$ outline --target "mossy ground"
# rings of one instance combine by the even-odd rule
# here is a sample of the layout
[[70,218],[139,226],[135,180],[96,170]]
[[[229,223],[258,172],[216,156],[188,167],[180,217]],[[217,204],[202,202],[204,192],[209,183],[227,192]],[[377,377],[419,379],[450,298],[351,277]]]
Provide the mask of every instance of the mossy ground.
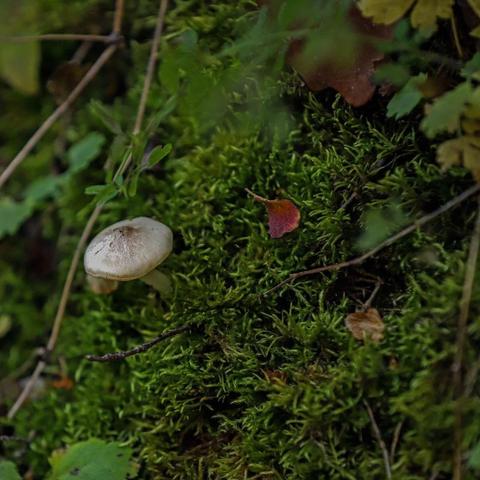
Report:
[[[112,296],[96,296],[87,290],[83,272],[78,273],[55,357],[64,358],[75,385],[71,391],[49,389],[44,396],[27,404],[10,425],[20,437],[37,432],[28,450],[17,464],[28,466],[42,479],[51,450],[91,437],[120,440],[134,447],[142,478],[384,479],[384,463],[363,401],[369,402],[388,447],[400,422],[402,427],[393,464],[394,479],[425,479],[437,471],[441,478],[450,478],[452,447],[451,365],[467,247],[476,207],[471,201],[395,244],[358,268],[311,277],[263,297],[262,293],[293,271],[348,259],[359,253],[355,247],[367,210],[389,205],[393,198],[411,218],[433,210],[470,185],[471,179],[460,170],[442,174],[434,161],[434,150],[417,131],[416,118],[403,122],[385,121],[383,100],[376,100],[366,108],[354,110],[330,93],[309,94],[293,72],[284,75],[281,93],[292,114],[292,130],[282,141],[260,131],[242,135],[227,121],[203,132],[185,112],[174,113],[159,127],[158,136],[173,143],[174,151],[161,166],[142,175],[135,199],[113,199],[99,219],[96,231],[119,219],[142,215],[158,218],[174,230],[175,250],[163,267],[175,284],[174,298],[163,300],[141,282],[125,283]],[[3,377],[20,365],[33,348],[42,344],[48,331],[70,257],[86,217],[84,186],[103,182],[102,157],[64,193],[50,212],[40,212],[28,225],[40,225],[42,241],[56,246],[56,269],[41,275],[28,270],[26,227],[15,237],[2,240],[0,266],[1,313],[11,315],[15,327],[1,341],[0,372]],[[210,8],[203,1],[178,2],[168,15],[168,32],[194,26],[210,49],[227,41],[237,12],[249,5],[230,7],[228,1]],[[382,313],[387,329],[384,342],[363,344],[353,339],[343,323],[347,314],[368,297],[373,287],[366,274],[378,275],[384,282],[373,304]],[[290,197],[302,211],[299,229],[278,240],[269,239],[264,208],[246,195],[245,186],[265,197]],[[87,353],[101,353],[132,347],[170,327],[191,324],[192,332],[166,341],[149,352],[116,364],[92,364],[80,358]],[[138,48],[127,76],[127,93],[114,100],[129,124],[138,99],[147,50]],[[465,448],[473,446],[480,436],[479,400],[474,396],[466,401]],[[140,36],[151,28],[157,3],[144,1],[127,25]],[[76,112],[68,133],[70,142],[99,127],[84,105]],[[13,190],[32,175],[28,167],[51,157],[51,146],[45,145],[20,171]],[[480,293],[476,287],[469,332],[470,343],[477,346]],[[150,109],[159,109],[165,97],[158,83],[152,89]],[[468,363],[474,359],[474,347],[467,352]]]

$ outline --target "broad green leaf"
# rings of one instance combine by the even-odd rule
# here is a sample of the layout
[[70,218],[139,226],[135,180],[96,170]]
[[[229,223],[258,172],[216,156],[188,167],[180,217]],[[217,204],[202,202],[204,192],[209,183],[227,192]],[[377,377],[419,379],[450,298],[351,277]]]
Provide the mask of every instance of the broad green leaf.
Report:
[[401,90],[398,91],[391,99],[387,107],[387,116],[398,119],[408,114],[416,107],[423,97],[421,92],[418,87],[422,83],[427,79],[426,74],[419,74],[408,81]]
[[410,78],[410,73],[407,67],[403,65],[391,63],[387,63],[378,67],[373,77],[374,81],[378,84],[384,82],[388,82],[395,86],[400,87],[406,84]]
[[136,476],[136,472],[130,461],[132,452],[129,448],[122,447],[116,442],[108,443],[104,441],[96,439],[90,439],[90,440],[78,443],[70,447],[64,452],[54,454],[50,459],[52,470],[47,480],[124,480]]
[[148,166],[151,167],[155,166],[157,164],[164,158],[172,151],[172,146],[171,144],[167,144],[163,146],[156,146],[150,153],[148,157]]
[[106,139],[103,135],[97,132],[91,132],[85,137],[70,148],[67,154],[70,163],[69,174],[74,174],[84,169],[100,154]]
[[364,218],[365,230],[356,241],[355,246],[359,251],[366,251],[376,246],[404,225],[409,221],[408,217],[402,209],[400,204],[393,201],[383,208],[375,208],[368,211]]
[[468,62],[467,61],[461,71],[461,75],[466,78],[472,77],[478,80],[480,79],[479,75],[480,71],[480,52],[476,52],[473,56]]
[[440,133],[445,131],[452,132],[459,128],[461,117],[473,93],[473,87],[468,81],[460,84],[454,89],[449,91],[436,100],[423,120],[421,126],[427,136],[431,138]]
[[0,461],[0,479],[3,480],[21,480],[21,478],[14,463],[13,463],[9,461]]
[[[11,86],[22,93],[29,95],[37,93],[39,86],[40,46],[38,41],[31,42],[0,42],[0,78],[2,78]],[[33,33],[30,26],[35,23],[35,18],[37,14],[38,5],[34,1],[20,0],[0,0],[0,35],[22,35]]]
[[476,470],[480,470],[480,442],[471,450],[468,462],[469,467]]
[[32,213],[32,208],[27,202],[16,202],[9,198],[4,198],[0,200],[0,239],[6,235],[13,235],[23,223]]
[[67,178],[63,175],[54,176],[50,175],[48,176],[39,178],[32,182],[26,189],[24,193],[24,197],[26,201],[32,203],[32,204],[42,200],[48,197],[54,196],[58,192],[61,185]]
[[364,16],[372,18],[375,23],[390,24],[400,19],[409,9],[413,4],[415,0],[360,0],[358,6]]

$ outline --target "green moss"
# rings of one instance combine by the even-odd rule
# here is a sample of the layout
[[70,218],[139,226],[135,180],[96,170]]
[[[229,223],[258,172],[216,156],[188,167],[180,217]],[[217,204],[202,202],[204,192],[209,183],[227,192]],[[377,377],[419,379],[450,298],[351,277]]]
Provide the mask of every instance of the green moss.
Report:
[[[380,99],[366,110],[353,110],[330,93],[314,95],[304,91],[294,73],[286,73],[280,88],[292,121],[292,129],[283,140],[272,139],[262,127],[255,133],[239,134],[230,112],[225,121],[204,132],[182,109],[173,114],[155,131],[161,140],[174,143],[174,151],[163,165],[142,175],[137,196],[127,201],[119,196],[102,212],[96,230],[122,218],[143,215],[155,217],[173,228],[176,248],[163,267],[175,284],[174,298],[164,302],[140,282],[126,283],[110,297],[97,297],[85,289],[83,272],[79,272],[55,356],[65,359],[76,387],[69,391],[51,389],[41,398],[27,404],[12,423],[18,436],[37,432],[21,464],[30,465],[41,478],[51,450],[93,436],[118,440],[133,447],[141,467],[140,478],[194,478],[337,479],[384,478],[384,465],[363,401],[368,400],[388,446],[400,421],[402,428],[393,468],[395,479],[425,479],[436,470],[449,477],[452,440],[451,365],[464,262],[475,205],[468,203],[385,250],[359,268],[311,277],[262,298],[261,294],[291,272],[352,258],[366,210],[388,206],[393,198],[411,218],[438,207],[471,183],[461,172],[441,173],[433,161],[433,149],[415,134],[415,121],[386,122]],[[74,244],[86,218],[84,186],[103,182],[102,158],[60,198],[53,215],[40,215],[45,238],[58,242],[58,273],[34,285],[21,256],[25,246],[19,238],[5,240],[0,268],[1,312],[12,316],[17,327],[1,341],[15,346],[0,355],[2,376],[18,366],[25,355],[45,339]],[[200,33],[200,42],[214,50],[229,39],[231,25],[223,22],[239,16],[239,7],[180,1],[168,16],[170,34],[192,26]],[[384,283],[375,301],[386,323],[386,339],[378,345],[357,343],[345,328],[344,317],[369,295],[374,285],[365,280],[365,272],[379,276]],[[265,197],[290,197],[302,211],[301,228],[277,241],[268,237],[264,207],[246,196],[245,186]],[[192,325],[192,332],[166,341],[147,353],[117,364],[91,364],[81,358],[84,354],[128,348],[166,329],[183,324]],[[133,118],[143,76],[144,54],[139,51],[128,81],[132,87],[120,109],[125,118]],[[480,439],[478,398],[468,398],[465,417],[465,449]],[[70,138],[81,138],[84,133],[101,127],[84,107],[69,128]],[[138,28],[143,17],[153,18],[156,6],[145,0],[130,23]],[[158,83],[154,85],[149,107],[156,111],[168,98]],[[472,323],[467,361],[471,364],[479,338],[478,325]],[[471,318],[479,316],[480,294],[477,287]]]

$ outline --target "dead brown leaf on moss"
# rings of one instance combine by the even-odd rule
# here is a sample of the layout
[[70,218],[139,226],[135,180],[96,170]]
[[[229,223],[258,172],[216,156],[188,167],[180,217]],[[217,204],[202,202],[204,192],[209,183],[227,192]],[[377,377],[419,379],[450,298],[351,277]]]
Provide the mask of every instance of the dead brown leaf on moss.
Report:
[[367,338],[376,343],[380,342],[384,337],[384,333],[385,325],[377,309],[373,308],[370,308],[364,312],[357,312],[349,314],[346,319],[346,325],[348,329],[356,339],[365,341]]

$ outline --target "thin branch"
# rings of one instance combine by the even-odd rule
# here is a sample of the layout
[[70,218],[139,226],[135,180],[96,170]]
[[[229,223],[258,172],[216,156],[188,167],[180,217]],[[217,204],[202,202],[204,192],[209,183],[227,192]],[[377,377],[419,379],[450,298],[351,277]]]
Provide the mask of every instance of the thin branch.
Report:
[[418,219],[408,226],[381,243],[376,247],[362,255],[346,261],[319,267],[290,274],[287,278],[262,294],[267,295],[287,284],[289,284],[300,278],[328,271],[334,271],[362,264],[363,262],[372,257],[382,250],[434,219],[451,209],[455,207],[473,195],[480,191],[480,184],[476,184],[449,201],[436,210]]
[[103,66],[107,63],[117,48],[117,45],[109,45],[104,51],[65,100],[43,123],[32,136],[29,140],[7,167],[0,175],[0,190],[16,169],[23,161],[52,126],[64,113],[68,111],[70,107],[80,95],[87,86],[95,77]]
[[453,372],[453,390],[456,399],[454,413],[454,444],[453,477],[454,480],[461,480],[463,476],[462,447],[463,432],[462,423],[462,411],[464,395],[462,393],[462,389],[463,377],[462,372],[465,348],[467,336],[467,327],[473,288],[480,246],[480,197],[477,217],[470,243],[468,256],[465,269],[465,275],[462,296],[460,303],[460,310],[457,327],[457,335],[455,349],[455,356],[452,368]]
[[389,457],[385,442],[384,442],[380,431],[372,410],[369,404],[366,400],[362,400],[369,416],[373,429],[376,438],[382,453],[385,469],[386,474],[386,478],[389,480],[392,478],[390,463]]
[[119,36],[121,32],[122,28],[122,23],[124,12],[124,0],[116,0],[114,16],[113,22],[112,33],[117,36]]
[[[98,204],[90,216],[79,240],[67,274],[51,334],[47,344],[47,352],[52,352],[55,347],[63,320],[64,314],[73,280],[77,269],[81,253],[97,219],[103,208],[103,204]],[[46,366],[45,360],[40,360],[28,382],[12,407],[8,413],[8,418],[12,419],[29,396],[38,379]],[[157,57],[157,53],[159,42],[159,37],[153,42],[147,72],[147,78],[151,70],[150,80],[145,79],[144,85],[140,101],[146,103]],[[123,14],[124,0],[117,0],[116,5],[116,9],[113,28],[119,28]],[[138,108],[136,126],[138,131],[140,131],[144,115],[145,107],[141,102]],[[159,19],[156,26],[163,25],[163,21],[168,1],[161,0],[159,15]],[[156,28],[154,37],[160,35],[162,26]],[[120,168],[115,175],[118,176],[120,172]],[[155,60],[152,67],[152,56]],[[114,44],[107,48],[115,48]],[[123,173],[128,165],[126,165],[122,171]],[[155,54],[152,53],[155,48]]]
[[118,361],[147,351],[162,341],[184,332],[191,328],[188,326],[182,326],[167,331],[156,337],[150,341],[146,342],[126,351],[120,351],[112,353],[108,353],[103,355],[94,355],[92,354],[84,356],[87,360],[97,362],[105,362]]
[[394,432],[394,436],[392,442],[390,450],[390,463],[393,465],[396,452],[396,449],[399,441],[400,435],[403,425],[403,420],[397,424],[397,425]]
[[[158,56],[159,43],[163,28],[166,12],[168,5],[168,0],[161,0],[160,3],[153,39],[142,91],[135,121],[132,133],[133,135],[137,135],[140,131],[142,126],[148,98]],[[132,160],[133,157],[131,153],[119,168],[114,178],[115,179],[126,171]]]
[[109,44],[119,42],[117,37],[110,35],[75,34],[41,34],[39,35],[31,35],[9,36],[0,36],[0,42],[16,43],[20,43],[38,41],[85,41],[103,43]]

